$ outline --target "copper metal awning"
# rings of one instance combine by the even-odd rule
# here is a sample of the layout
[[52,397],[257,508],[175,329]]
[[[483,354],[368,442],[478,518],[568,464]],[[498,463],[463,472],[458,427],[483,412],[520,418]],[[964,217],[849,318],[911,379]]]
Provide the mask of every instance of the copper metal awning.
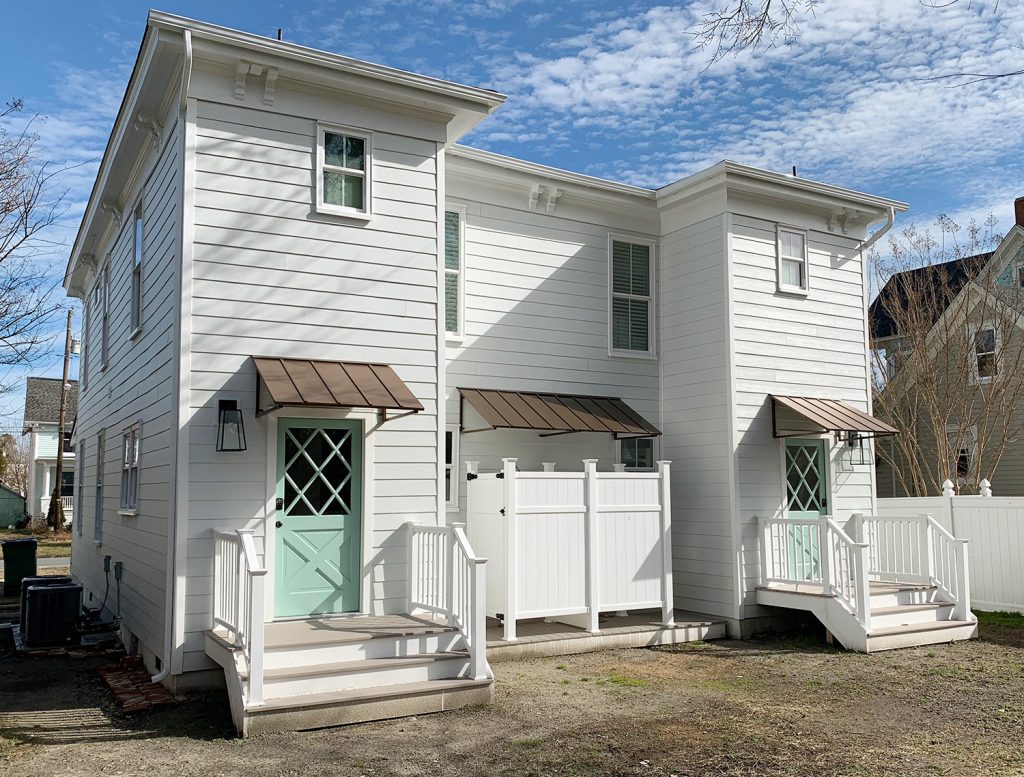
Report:
[[[619,398],[517,391],[460,388],[461,402],[467,402],[479,414],[487,427],[467,429],[460,423],[462,434],[495,429],[522,429],[539,431],[542,437],[583,432],[595,432],[610,433],[617,437],[652,437],[662,434]],[[460,404],[460,420],[463,411]]]
[[253,357],[257,373],[257,415],[261,415],[281,407],[290,406],[333,408],[372,408],[384,413],[388,410],[421,411],[423,406],[389,365],[271,357]]
[[840,437],[877,437],[897,435],[898,430],[866,413],[836,400],[802,397],[772,395],[773,434],[775,438],[800,437],[809,434],[834,432]]

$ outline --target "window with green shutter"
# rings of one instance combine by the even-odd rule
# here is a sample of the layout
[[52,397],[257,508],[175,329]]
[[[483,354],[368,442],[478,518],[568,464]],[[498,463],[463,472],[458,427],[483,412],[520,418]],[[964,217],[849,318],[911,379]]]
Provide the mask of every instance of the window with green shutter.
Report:
[[461,215],[459,211],[445,211],[445,329],[447,333],[462,334],[460,295],[462,283],[462,269],[463,261]]
[[611,351],[616,352],[631,352],[648,354],[653,351],[652,305],[653,297],[653,250],[651,245],[611,240],[610,281]]

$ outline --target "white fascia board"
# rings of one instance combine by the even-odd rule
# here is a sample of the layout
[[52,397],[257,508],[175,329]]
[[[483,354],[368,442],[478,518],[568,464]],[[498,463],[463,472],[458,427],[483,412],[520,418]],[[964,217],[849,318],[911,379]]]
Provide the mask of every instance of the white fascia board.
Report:
[[729,161],[722,161],[705,170],[657,190],[658,205],[666,206],[701,195],[714,188],[723,187],[733,190],[803,202],[808,205],[827,208],[847,207],[851,206],[884,216],[891,209],[898,212],[906,211],[909,206],[905,203],[832,185],[773,172]]
[[[501,155],[465,145],[453,145],[447,153],[451,165],[458,168],[460,159],[485,165],[491,170],[505,171],[511,174],[505,177],[511,182],[519,181],[515,174],[545,179],[574,187],[574,192],[585,190],[615,196],[620,199],[624,196],[650,202],[654,202],[655,190],[587,175]],[[493,172],[487,175],[498,177]]]
[[428,92],[438,96],[478,104],[489,112],[505,102],[506,96],[497,92],[464,85],[368,62],[287,42],[272,39],[159,11],[149,11],[149,26],[181,33],[186,29],[190,30],[194,40],[201,38],[234,46],[269,56],[281,57],[352,75],[360,76]]
[[154,36],[148,27],[141,44],[135,65],[117,114],[92,187],[85,212],[81,221],[70,253],[63,284],[69,296],[84,296],[84,290],[80,290],[82,295],[72,294],[71,280],[73,272],[80,258],[83,240],[88,233],[102,201],[114,160],[125,136],[132,127],[132,117],[141,94],[145,75],[153,59],[159,40],[159,35]]

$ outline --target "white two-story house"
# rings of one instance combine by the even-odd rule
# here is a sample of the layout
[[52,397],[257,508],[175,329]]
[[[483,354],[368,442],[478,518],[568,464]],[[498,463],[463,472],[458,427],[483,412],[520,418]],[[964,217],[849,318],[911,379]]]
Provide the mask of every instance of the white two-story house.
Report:
[[75,456],[70,434],[77,407],[78,391],[77,381],[69,380],[66,408],[66,432],[62,441],[59,432],[60,408],[62,383],[60,378],[27,377],[26,383],[25,401],[23,419],[23,434],[29,435],[29,474],[25,508],[30,517],[46,517],[55,487],[58,446],[63,444],[62,479],[60,491],[66,522],[73,522],[75,483]]
[[[612,612],[655,606],[670,632],[674,608],[703,615],[739,636],[768,624],[789,606],[815,610],[824,585],[851,618],[868,605],[825,575],[824,546],[853,554],[851,539],[823,517],[873,512],[873,468],[853,455],[889,429],[870,418],[864,251],[905,205],[888,199],[727,162],[655,191],[603,180],[461,146],[458,140],[502,105],[503,95],[153,12],[70,259],[64,285],[86,305],[85,354],[76,435],[81,482],[73,570],[94,603],[105,587],[103,556],[123,562],[121,614],[125,637],[159,679],[179,689],[226,680],[240,731],[331,723],[442,709],[489,698],[491,677],[482,642],[485,616],[505,621],[504,644],[516,643],[515,619],[540,612],[602,632]],[[856,648],[869,650],[866,615],[843,633],[836,615],[830,627]],[[810,559],[801,575],[765,572],[799,551]],[[484,563],[466,536],[496,542]],[[772,527],[785,518],[803,519],[799,533]],[[808,605],[800,583],[817,585]],[[531,591],[553,569],[558,580]],[[523,501],[536,485],[543,501]]]

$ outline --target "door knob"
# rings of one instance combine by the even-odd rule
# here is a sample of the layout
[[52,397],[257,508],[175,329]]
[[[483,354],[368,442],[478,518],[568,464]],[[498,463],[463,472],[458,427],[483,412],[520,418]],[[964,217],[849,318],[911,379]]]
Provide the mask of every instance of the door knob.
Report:
[[276,521],[275,523],[275,527],[277,528],[281,528],[283,524],[282,523],[281,521]]

